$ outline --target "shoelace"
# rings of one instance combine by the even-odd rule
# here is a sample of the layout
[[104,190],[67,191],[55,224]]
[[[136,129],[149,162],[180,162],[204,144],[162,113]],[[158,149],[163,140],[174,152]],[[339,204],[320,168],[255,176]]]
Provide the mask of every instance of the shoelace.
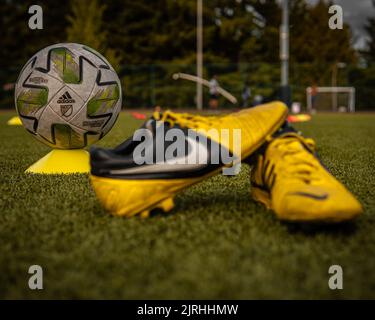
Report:
[[271,162],[266,160],[263,173],[263,179],[266,184],[272,188],[272,187],[276,180],[275,167],[279,166],[278,172],[283,172],[283,174],[290,176],[303,181],[308,184],[321,178],[316,174],[318,167],[316,160],[313,154],[315,151],[315,143],[312,139],[304,138],[298,135],[293,134],[293,135],[290,134],[283,137],[277,138],[273,141],[273,146],[271,147],[278,149],[284,161],[271,164]]

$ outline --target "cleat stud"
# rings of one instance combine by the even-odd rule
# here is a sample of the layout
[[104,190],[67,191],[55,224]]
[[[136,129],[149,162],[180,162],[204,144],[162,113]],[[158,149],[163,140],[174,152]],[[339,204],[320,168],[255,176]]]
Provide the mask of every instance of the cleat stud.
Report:
[[174,205],[173,198],[167,198],[167,199],[160,203],[160,205],[158,207],[162,209],[165,212],[167,212],[173,209]]
[[148,218],[150,214],[151,213],[147,210],[144,210],[146,211],[142,211],[140,214],[140,217],[143,219]]

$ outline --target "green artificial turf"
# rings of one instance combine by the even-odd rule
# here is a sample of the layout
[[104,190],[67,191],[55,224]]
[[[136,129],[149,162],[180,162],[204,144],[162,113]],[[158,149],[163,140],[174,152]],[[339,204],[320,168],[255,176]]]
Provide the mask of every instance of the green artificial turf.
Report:
[[[176,208],[168,215],[160,214],[145,220],[138,218],[128,219],[113,217],[105,212],[96,198],[86,175],[60,176],[24,175],[26,168],[48,152],[49,148],[37,141],[21,127],[11,127],[4,124],[13,114],[0,113],[0,298],[126,298],[222,299],[285,298],[375,298],[375,115],[316,115],[311,122],[297,124],[297,127],[316,140],[321,158],[332,173],[348,187],[363,203],[365,212],[356,223],[333,226],[314,226],[290,225],[277,221],[271,212],[252,201],[249,195],[249,168],[244,165],[240,175],[232,178],[217,176],[186,190],[176,197]],[[131,133],[143,121],[135,120],[125,113],[121,115],[114,129],[99,144],[105,146],[115,146]],[[28,287],[28,267],[35,264],[42,265],[44,272],[44,290],[31,291]],[[334,264],[342,265],[344,273],[344,290],[331,291],[328,287],[328,268]]]

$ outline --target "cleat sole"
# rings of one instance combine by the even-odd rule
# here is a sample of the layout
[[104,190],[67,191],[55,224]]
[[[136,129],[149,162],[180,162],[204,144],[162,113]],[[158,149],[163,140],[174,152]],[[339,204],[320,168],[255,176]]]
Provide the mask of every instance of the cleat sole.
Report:
[[163,210],[164,212],[168,212],[172,210],[174,207],[174,203],[173,198],[167,198],[167,199],[161,202],[157,205],[157,208],[159,208]]
[[150,211],[148,210],[146,210],[140,213],[140,217],[143,219],[148,218],[150,215]]
[[112,179],[90,175],[92,185],[97,197],[107,211],[111,212],[113,215],[131,217],[139,214],[143,218],[147,218],[152,210],[158,208],[166,212],[172,211],[174,205],[173,198],[175,194],[181,190],[199,182],[204,179],[217,173],[213,172],[204,177],[188,179],[152,180],[134,180]]

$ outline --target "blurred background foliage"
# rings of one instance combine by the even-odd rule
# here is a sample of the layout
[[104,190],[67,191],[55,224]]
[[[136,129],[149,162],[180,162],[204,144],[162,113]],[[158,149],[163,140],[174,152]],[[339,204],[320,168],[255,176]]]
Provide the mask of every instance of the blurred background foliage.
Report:
[[[174,72],[186,72],[195,75],[196,25],[196,0],[72,0],[68,2],[49,0],[38,1],[32,0],[20,1],[0,0],[1,29],[0,46],[0,108],[13,108],[13,93],[12,86],[25,62],[37,51],[51,44],[68,41],[83,43],[99,51],[111,62],[121,78],[124,92],[124,107],[138,108],[158,105],[173,107],[189,108],[195,105],[195,84],[171,79]],[[277,98],[280,78],[279,55],[279,28],[281,21],[281,10],[277,0],[204,0],[204,74],[207,79],[217,73],[221,85],[239,98],[245,82],[251,87],[252,95],[261,94],[266,100]],[[320,86],[331,86],[332,69],[339,63],[345,63],[345,67],[338,70],[337,84],[341,86],[354,86],[357,90],[357,109],[375,108],[375,18],[364,21],[369,40],[365,49],[355,51],[350,27],[346,24],[343,30],[330,30],[328,26],[330,2],[321,0],[314,6],[309,5],[303,0],[290,0],[290,81],[292,86],[293,100],[305,104],[305,88],[315,82]],[[44,30],[29,30],[28,25],[28,7],[33,4],[41,5],[43,9]],[[223,100],[222,106],[227,107]]]

